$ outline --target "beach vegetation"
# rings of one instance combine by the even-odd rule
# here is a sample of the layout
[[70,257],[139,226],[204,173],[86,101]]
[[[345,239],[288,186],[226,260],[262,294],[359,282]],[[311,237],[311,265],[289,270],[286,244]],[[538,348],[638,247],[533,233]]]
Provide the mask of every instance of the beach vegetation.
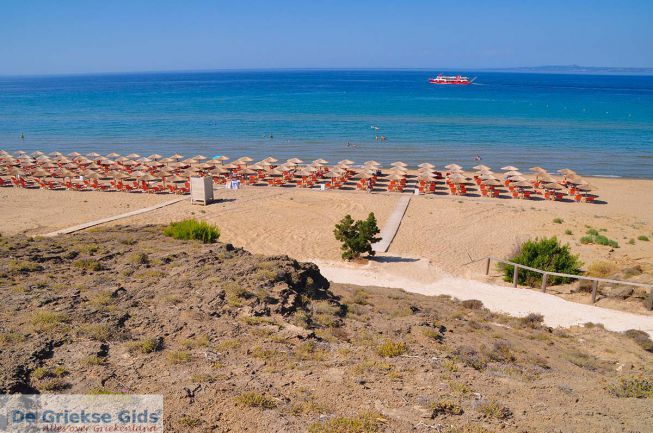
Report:
[[400,356],[404,354],[408,351],[408,347],[405,342],[397,341],[399,342],[391,341],[386,341],[377,348],[377,352],[380,356],[387,357],[395,357]]
[[112,335],[111,328],[106,324],[84,324],[78,328],[78,332],[80,336],[83,336],[96,341],[108,341]]
[[624,335],[631,339],[646,351],[653,352],[653,341],[650,337],[648,333],[644,331],[633,329],[631,329],[624,332]]
[[237,405],[247,407],[265,409],[274,409],[277,405],[276,400],[264,394],[256,392],[246,392],[236,397],[235,401]]
[[615,248],[619,248],[618,242],[612,239],[610,239],[606,236],[601,234],[595,228],[590,228],[586,231],[586,235],[580,238],[581,244],[595,244],[605,246],[609,246]]
[[150,260],[148,254],[143,252],[139,252],[132,254],[129,259],[129,263],[136,265],[148,265],[150,264]]
[[566,229],[564,233],[566,234],[564,235],[569,235],[569,236],[573,235],[573,231],[569,229]]
[[352,417],[337,417],[324,422],[317,422],[310,425],[308,429],[308,433],[375,433],[379,432],[385,420],[379,414],[371,413],[367,413]]
[[183,415],[178,421],[181,426],[188,428],[196,428],[200,426],[202,421],[198,418],[192,417],[187,415]]
[[173,365],[176,364],[181,364],[186,363],[191,361],[192,357],[190,353],[186,351],[171,351],[166,354],[166,359],[168,363]]
[[543,315],[538,313],[530,313],[525,316],[520,318],[519,321],[521,325],[527,328],[533,329],[537,329],[541,327],[543,323],[544,319]]
[[163,343],[161,339],[155,338],[147,338],[140,341],[135,342],[131,342],[128,347],[131,352],[139,352],[145,354],[152,353],[161,350],[163,347]]
[[646,242],[650,241],[649,237],[645,235],[639,235],[637,239],[641,241],[645,241]]
[[502,405],[495,401],[483,401],[478,407],[478,411],[488,418],[492,418],[500,420],[508,419],[512,417],[512,412],[509,408]]
[[103,270],[103,266],[99,261],[92,259],[79,259],[73,263],[73,266],[83,270],[94,272]]
[[355,221],[350,215],[347,215],[335,226],[334,233],[336,240],[341,241],[342,258],[349,261],[358,258],[364,253],[373,256],[375,253],[372,248],[372,244],[380,241],[382,239],[376,236],[380,233],[374,213],[370,213],[366,220],[359,220]]
[[482,357],[474,348],[467,346],[461,346],[454,350],[453,355],[461,362],[465,365],[479,371],[483,370],[487,365],[486,361]]
[[462,415],[464,412],[463,408],[457,403],[450,399],[445,398],[431,404],[430,407],[432,411],[431,417],[434,418],[440,415]]
[[37,263],[25,260],[19,260],[13,259],[9,261],[8,267],[8,271],[13,274],[35,272],[43,270],[43,267]]
[[40,310],[35,312],[32,316],[32,324],[35,330],[40,331],[49,331],[53,329],[59,325],[68,322],[69,318],[65,313],[44,310]]
[[164,228],[164,235],[180,240],[198,240],[204,243],[214,243],[219,239],[220,233],[219,228],[204,221],[199,221],[195,219],[187,219],[180,221],[171,223]]
[[618,270],[617,266],[613,263],[608,261],[594,261],[587,269],[587,275],[597,277],[604,278],[609,276],[617,272]]
[[[522,243],[514,255],[508,259],[515,263],[546,271],[549,271],[574,275],[580,275],[582,263],[577,255],[572,254],[568,245],[562,245],[555,236],[550,238],[538,238]],[[540,284],[542,277],[541,273],[520,269],[518,275],[518,283],[531,286],[535,286]],[[512,281],[513,278],[514,266],[510,265],[501,265],[504,275],[505,281]],[[550,285],[562,284],[570,282],[570,278],[554,276],[550,275],[548,281]]]
[[564,220],[561,218],[557,217],[553,219],[553,223],[558,224],[562,224]]
[[638,376],[631,376],[627,377],[621,378],[619,384],[614,386],[609,389],[610,393],[615,396],[621,398],[647,398],[645,399],[653,398],[653,377],[649,378]]

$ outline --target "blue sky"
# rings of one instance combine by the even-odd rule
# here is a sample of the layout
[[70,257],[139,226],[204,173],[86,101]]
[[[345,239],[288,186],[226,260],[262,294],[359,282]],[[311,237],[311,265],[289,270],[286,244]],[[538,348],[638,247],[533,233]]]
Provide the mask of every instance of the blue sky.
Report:
[[653,0],[550,0],[492,1],[463,0],[447,1],[407,0],[291,1],[281,0],[253,1],[163,0],[0,0],[0,75],[251,68],[484,68],[562,64],[602,66],[653,67]]

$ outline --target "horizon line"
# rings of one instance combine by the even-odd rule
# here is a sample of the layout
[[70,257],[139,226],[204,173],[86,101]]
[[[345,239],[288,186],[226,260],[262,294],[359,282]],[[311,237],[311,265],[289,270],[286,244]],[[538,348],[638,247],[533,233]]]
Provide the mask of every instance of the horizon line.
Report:
[[445,67],[250,67],[217,68],[199,69],[176,69],[154,70],[112,71],[84,72],[32,73],[22,74],[0,74],[0,78],[28,78],[51,77],[96,76],[115,75],[158,74],[187,73],[245,72],[305,71],[450,71],[454,70],[476,72],[509,72],[563,74],[602,74],[611,73],[616,76],[620,73],[630,74],[653,75],[653,67],[609,66],[554,65],[540,65],[536,66],[477,67],[470,68],[449,66]]

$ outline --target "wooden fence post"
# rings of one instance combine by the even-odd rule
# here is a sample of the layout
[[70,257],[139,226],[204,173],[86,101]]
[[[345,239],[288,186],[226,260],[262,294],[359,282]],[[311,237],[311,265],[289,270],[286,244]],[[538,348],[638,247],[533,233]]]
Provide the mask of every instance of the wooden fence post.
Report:
[[597,290],[598,286],[598,282],[597,280],[593,280],[592,285],[592,303],[595,303],[596,301]]
[[542,278],[541,291],[541,292],[545,292],[546,290],[548,279],[548,273],[544,273]]
[[490,265],[491,259],[488,257],[486,262],[485,275],[489,275]]
[[518,285],[518,266],[515,265],[514,267],[513,278],[513,287],[515,287],[515,289]]
[[647,309],[650,310],[648,311],[653,310],[653,286],[650,290],[650,291],[647,304]]

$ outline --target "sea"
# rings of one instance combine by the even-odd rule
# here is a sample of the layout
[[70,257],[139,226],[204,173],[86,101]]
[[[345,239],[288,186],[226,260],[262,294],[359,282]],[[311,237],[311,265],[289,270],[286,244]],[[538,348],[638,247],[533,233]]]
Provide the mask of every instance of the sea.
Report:
[[653,178],[653,76],[634,76],[455,71],[476,79],[469,86],[441,86],[429,84],[428,79],[441,71],[393,70],[252,70],[236,71],[109,74],[62,76],[0,77],[0,148],[9,152],[24,151],[139,154],[147,156],[153,153],[237,157],[248,156],[258,160],[271,155],[282,160],[295,156],[306,161],[321,158],[334,162],[348,158],[359,164],[370,159],[385,164],[400,160],[412,166],[425,161],[440,166],[455,162],[468,169],[480,163],[496,168],[511,164],[525,170],[536,165],[552,171],[569,167],[584,175],[641,178]]

